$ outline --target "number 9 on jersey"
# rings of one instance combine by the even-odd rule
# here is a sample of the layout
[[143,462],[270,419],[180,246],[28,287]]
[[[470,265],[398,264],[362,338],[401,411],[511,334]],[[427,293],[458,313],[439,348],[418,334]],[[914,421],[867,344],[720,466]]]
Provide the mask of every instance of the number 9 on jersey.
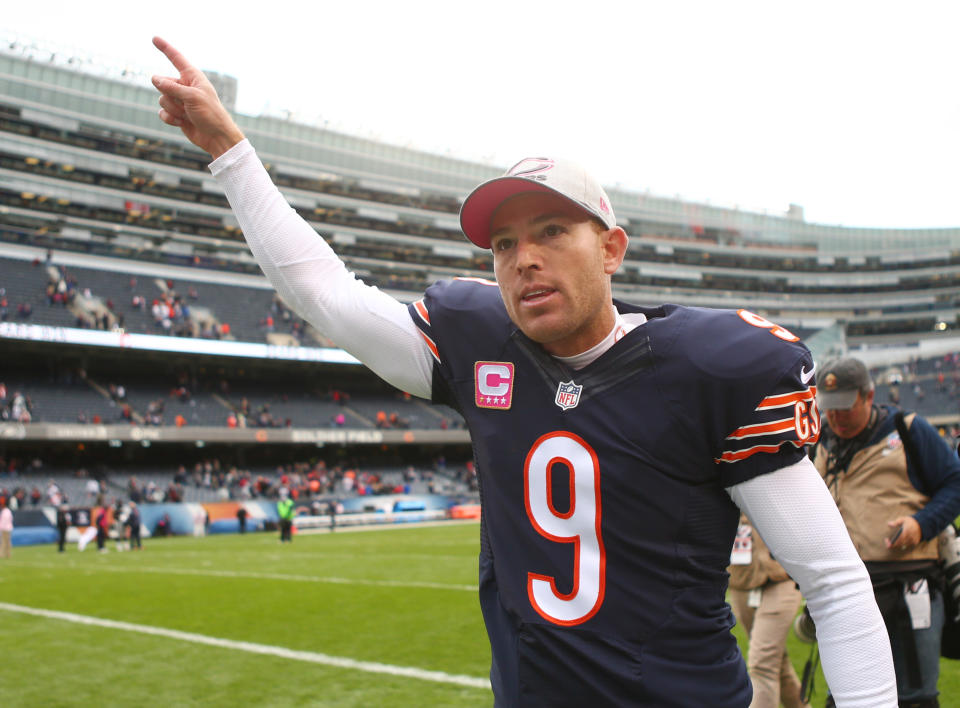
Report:
[[[532,606],[540,615],[552,623],[560,625],[575,625],[585,622],[598,611],[603,601],[605,582],[605,553],[601,535],[600,469],[595,451],[579,436],[563,430],[543,435],[527,454],[524,472],[524,489],[526,510],[532,525],[539,534],[553,542],[574,544],[573,588],[566,595],[558,591],[555,578],[532,572],[528,572],[528,596]],[[565,465],[569,473],[569,510],[557,511],[552,498],[553,481],[552,475],[555,465]]]

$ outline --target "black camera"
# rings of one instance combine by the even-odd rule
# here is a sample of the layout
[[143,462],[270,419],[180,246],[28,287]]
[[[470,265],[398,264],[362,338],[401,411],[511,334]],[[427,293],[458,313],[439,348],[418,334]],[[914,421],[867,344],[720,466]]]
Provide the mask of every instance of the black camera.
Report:
[[960,542],[955,527],[951,524],[941,533],[938,540],[939,556],[943,564],[943,568],[946,584],[946,594],[954,599],[954,603],[960,613]]
[[796,618],[793,625],[794,632],[798,639],[805,643],[811,644],[817,642],[816,633],[816,627],[813,619],[806,605],[805,605],[802,611]]

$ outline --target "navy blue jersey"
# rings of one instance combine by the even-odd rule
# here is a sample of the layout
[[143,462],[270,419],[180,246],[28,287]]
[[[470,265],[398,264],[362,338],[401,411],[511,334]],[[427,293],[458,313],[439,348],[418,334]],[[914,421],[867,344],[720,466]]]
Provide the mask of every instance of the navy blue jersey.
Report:
[[615,302],[620,313],[641,312],[648,318],[587,367],[574,372],[523,335],[508,318],[495,284],[472,279],[437,282],[409,309],[435,357],[434,400],[455,406],[465,418],[471,433],[482,493],[481,604],[492,648],[491,678],[498,705],[712,706],[741,708],[750,702],[750,684],[731,629],[734,620],[725,600],[728,564],[739,514],[724,488],[796,462],[819,433],[810,352],[787,331],[751,313],[679,307],[641,308]]

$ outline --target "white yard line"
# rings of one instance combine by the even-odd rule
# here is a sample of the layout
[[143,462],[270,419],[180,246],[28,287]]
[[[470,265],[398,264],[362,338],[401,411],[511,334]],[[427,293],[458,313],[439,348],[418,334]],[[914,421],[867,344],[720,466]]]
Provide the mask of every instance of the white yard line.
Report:
[[68,565],[57,563],[13,561],[8,561],[9,564],[24,567],[51,569],[89,570],[96,573],[104,571],[117,572],[166,574],[272,580],[387,587],[421,588],[459,591],[478,592],[478,586],[469,584],[450,584],[421,581],[377,580],[355,579],[326,576],[317,576],[205,569],[175,568],[133,565],[125,566],[103,565],[94,566]]
[[65,612],[35,608],[0,602],[0,610],[36,616],[56,620],[162,637],[204,645],[337,667],[374,673],[398,676],[475,688],[490,689],[490,683],[488,679],[409,667],[362,661],[314,652],[290,649],[282,647],[225,639],[164,628],[105,619]]

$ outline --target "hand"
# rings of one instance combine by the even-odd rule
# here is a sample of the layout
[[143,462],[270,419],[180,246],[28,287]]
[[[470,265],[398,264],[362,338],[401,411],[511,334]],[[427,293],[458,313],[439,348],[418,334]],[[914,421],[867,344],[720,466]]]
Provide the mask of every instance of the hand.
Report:
[[152,76],[152,82],[161,94],[159,117],[163,122],[179,128],[190,141],[216,158],[245,137],[220,101],[213,86],[203,73],[191,65],[181,53],[160,37],[153,37],[153,44],[163,52],[179,72],[179,78]]
[[[890,549],[899,549],[904,550],[910,548],[919,544],[922,539],[922,532],[918,522],[911,516],[899,517],[887,523],[891,530],[891,536],[884,539],[886,547]],[[897,538],[892,543],[890,539],[896,533],[896,529],[903,527]]]

